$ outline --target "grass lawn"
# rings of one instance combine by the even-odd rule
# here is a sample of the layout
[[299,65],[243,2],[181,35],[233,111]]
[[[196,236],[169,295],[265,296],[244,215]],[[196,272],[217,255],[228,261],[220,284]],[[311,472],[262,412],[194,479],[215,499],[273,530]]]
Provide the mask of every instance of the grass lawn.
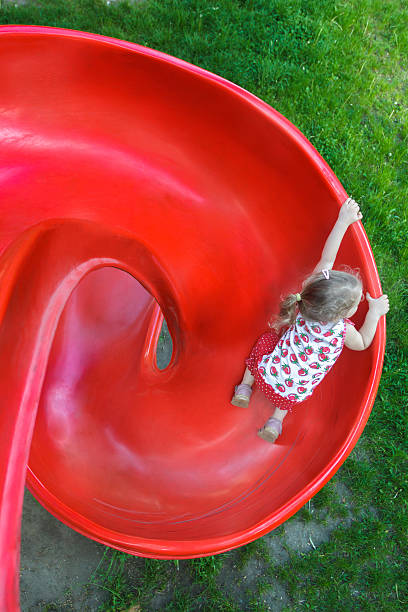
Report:
[[[174,55],[218,74],[242,86],[280,111],[308,137],[355,199],[361,203],[366,231],[369,237],[385,292],[389,294],[391,309],[387,319],[387,345],[383,375],[373,411],[359,443],[331,482],[290,521],[327,521],[340,518],[327,540],[305,552],[287,552],[286,558],[277,560],[266,537],[231,554],[180,562],[135,559],[107,548],[104,563],[93,578],[111,597],[104,610],[151,610],[151,599],[167,589],[169,594],[162,610],[273,610],[263,595],[272,589],[284,589],[286,610],[359,610],[392,611],[408,609],[407,490],[408,324],[408,180],[407,136],[408,132],[408,8],[404,0],[212,0],[147,0],[135,3],[94,0],[39,0],[19,6],[0,1],[0,23],[49,25],[77,29],[129,40]],[[220,578],[229,566],[238,583],[247,567],[259,568],[245,604],[238,603]],[[352,520],[343,520],[334,487],[344,486],[351,493]],[[132,563],[138,563],[137,577],[132,581]],[[284,527],[273,533],[279,537]],[[180,575],[189,575],[187,583]]]

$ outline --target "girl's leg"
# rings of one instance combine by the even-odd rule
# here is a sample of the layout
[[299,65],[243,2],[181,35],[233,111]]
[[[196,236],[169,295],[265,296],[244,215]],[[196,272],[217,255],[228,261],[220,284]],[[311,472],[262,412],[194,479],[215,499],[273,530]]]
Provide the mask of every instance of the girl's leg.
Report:
[[275,408],[275,410],[271,418],[274,418],[278,420],[282,423],[288,412],[288,410],[282,410],[278,408]]
[[276,407],[272,417],[270,417],[264,426],[258,431],[258,435],[263,439],[269,442],[274,443],[277,438],[282,432],[282,423],[287,414],[288,410],[282,410]]
[[254,382],[254,378],[248,368],[246,368],[241,383],[235,387],[235,392],[230,404],[241,407],[248,407],[249,403],[252,392],[252,386]]
[[247,367],[242,378],[241,384],[247,384],[250,386],[252,386],[254,382],[254,378],[249,369]]

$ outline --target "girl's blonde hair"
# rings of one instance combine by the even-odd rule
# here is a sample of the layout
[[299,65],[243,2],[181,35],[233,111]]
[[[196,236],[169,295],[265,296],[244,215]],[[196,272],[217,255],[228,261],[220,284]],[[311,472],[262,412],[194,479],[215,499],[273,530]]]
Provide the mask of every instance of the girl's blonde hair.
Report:
[[329,270],[326,275],[321,272],[310,276],[304,281],[301,294],[290,294],[283,299],[280,305],[279,315],[269,325],[278,332],[284,327],[292,325],[295,321],[298,311],[306,320],[319,322],[336,322],[345,317],[350,310],[355,304],[362,286],[361,278],[357,270],[347,269],[347,271]]

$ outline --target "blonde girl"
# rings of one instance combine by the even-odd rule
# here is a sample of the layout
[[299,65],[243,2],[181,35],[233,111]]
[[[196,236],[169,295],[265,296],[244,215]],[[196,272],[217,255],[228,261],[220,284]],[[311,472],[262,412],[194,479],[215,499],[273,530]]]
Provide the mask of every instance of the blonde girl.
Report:
[[387,294],[374,300],[367,291],[366,296],[369,307],[364,323],[358,331],[349,319],[356,311],[363,297],[362,283],[357,271],[352,270],[342,271],[332,269],[342,240],[349,226],[362,218],[359,206],[352,198],[348,198],[341,207],[337,220],[324,246],[321,257],[311,276],[304,281],[301,292],[287,296],[281,303],[279,315],[271,325],[271,330],[259,338],[246,361],[246,369],[241,383],[237,385],[231,403],[236,406],[248,407],[254,382],[272,403],[275,411],[258,433],[263,440],[273,443],[282,431],[282,423],[286,415],[311,395],[336,362],[345,346],[350,349],[360,351],[369,347],[374,337],[380,317],[388,313],[389,305]]

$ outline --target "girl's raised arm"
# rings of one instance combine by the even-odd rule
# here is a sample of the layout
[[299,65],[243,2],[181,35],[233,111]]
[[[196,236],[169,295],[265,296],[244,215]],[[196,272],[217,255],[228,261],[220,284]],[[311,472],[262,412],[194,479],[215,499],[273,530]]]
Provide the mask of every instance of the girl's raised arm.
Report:
[[351,198],[348,198],[343,204],[339,212],[338,218],[329,235],[325,243],[320,260],[313,271],[314,274],[318,273],[325,269],[330,270],[333,266],[343,238],[349,226],[353,223],[362,219],[362,215],[358,203]]

